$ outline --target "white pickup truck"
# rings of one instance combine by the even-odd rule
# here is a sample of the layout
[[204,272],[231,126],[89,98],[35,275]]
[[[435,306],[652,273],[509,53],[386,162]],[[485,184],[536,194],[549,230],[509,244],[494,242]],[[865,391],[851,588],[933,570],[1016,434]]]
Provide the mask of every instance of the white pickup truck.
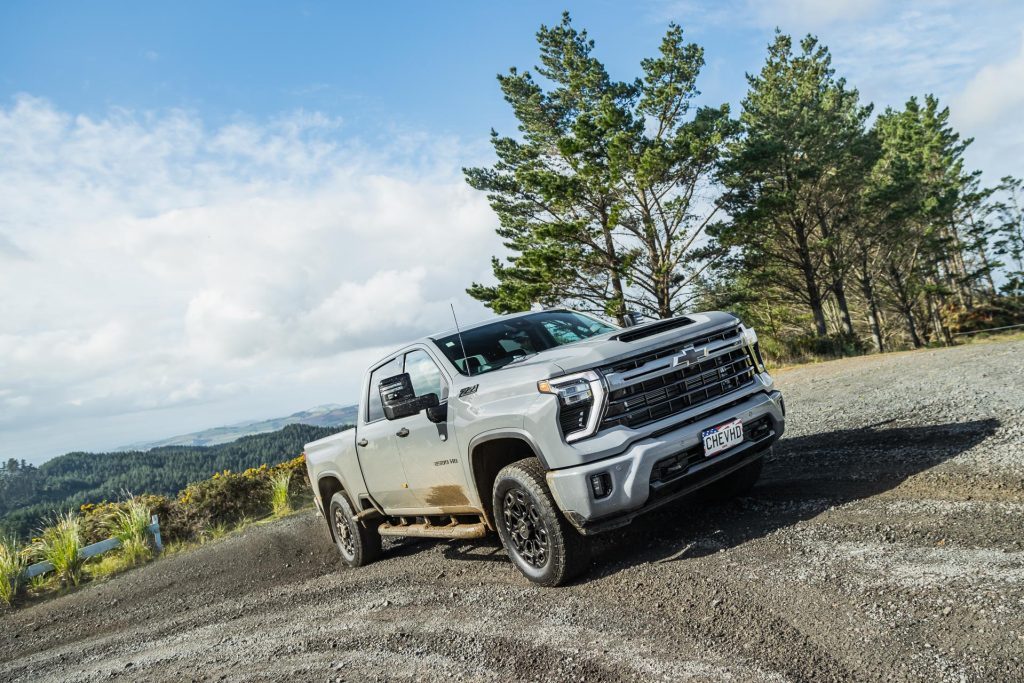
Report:
[[713,483],[727,494],[742,494],[756,483],[764,456],[784,430],[785,405],[762,361],[756,334],[727,312],[698,313],[621,329],[593,317],[570,310],[547,310],[506,316],[419,340],[383,357],[368,369],[362,386],[357,426],[306,445],[306,462],[316,501],[345,564],[359,567],[380,555],[382,536],[419,536],[455,539],[477,538],[496,531],[513,562],[530,580],[543,585],[560,585],[582,572],[589,562],[587,536],[631,523],[634,517]]

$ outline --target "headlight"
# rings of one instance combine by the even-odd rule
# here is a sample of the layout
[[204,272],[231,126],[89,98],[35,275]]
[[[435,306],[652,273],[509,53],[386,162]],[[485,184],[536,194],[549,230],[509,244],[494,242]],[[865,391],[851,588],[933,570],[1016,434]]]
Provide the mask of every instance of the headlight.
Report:
[[756,332],[753,328],[746,327],[745,325],[741,325],[741,332],[744,340],[747,345],[752,347],[753,345],[757,343],[758,339]]
[[741,325],[741,332],[744,342],[747,347],[755,366],[756,372],[766,372],[767,369],[760,352],[757,335],[754,329]]
[[592,435],[597,429],[604,400],[605,392],[601,378],[596,372],[588,371],[581,373],[539,381],[537,387],[540,392],[557,396],[559,401],[559,421],[563,434],[568,442],[574,441]]

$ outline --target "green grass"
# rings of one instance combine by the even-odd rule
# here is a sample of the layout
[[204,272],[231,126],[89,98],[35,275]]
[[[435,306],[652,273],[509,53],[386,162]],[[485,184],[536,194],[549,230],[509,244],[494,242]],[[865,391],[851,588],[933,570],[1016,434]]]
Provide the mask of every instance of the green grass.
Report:
[[8,538],[0,538],[0,601],[8,605],[12,603],[20,588],[24,578],[23,573],[27,564],[25,556],[14,539]]
[[291,512],[292,510],[289,494],[289,488],[291,480],[291,472],[287,471],[283,471],[272,476],[270,481],[271,491],[271,503],[274,517],[282,516]]
[[121,510],[117,511],[111,521],[111,530],[114,536],[121,541],[120,555],[128,566],[133,566],[150,558],[152,554],[148,539],[148,532],[147,528],[150,523],[150,510],[136,498],[130,498]]
[[53,565],[57,577],[66,585],[79,585],[84,559],[81,554],[82,546],[80,517],[68,512],[56,517],[51,525],[43,529],[40,536],[33,545],[34,552]]
[[231,525],[225,522],[221,521],[209,525],[203,532],[201,536],[201,542],[217,540],[227,535],[232,529]]

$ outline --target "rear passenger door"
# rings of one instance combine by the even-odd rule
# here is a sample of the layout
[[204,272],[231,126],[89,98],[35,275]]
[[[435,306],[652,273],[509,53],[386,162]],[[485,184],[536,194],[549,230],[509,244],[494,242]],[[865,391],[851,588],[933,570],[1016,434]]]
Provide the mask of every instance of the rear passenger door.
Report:
[[[433,423],[424,412],[392,422],[396,429],[403,428],[408,430],[408,435],[398,438],[398,446],[411,488],[424,505],[426,514],[453,514],[474,511],[478,509],[470,504],[470,493],[450,414],[442,423]],[[441,369],[436,359],[425,348],[418,348],[406,353],[404,359],[404,371],[409,374],[416,397],[434,393],[442,406],[447,406],[449,385],[450,380]]]

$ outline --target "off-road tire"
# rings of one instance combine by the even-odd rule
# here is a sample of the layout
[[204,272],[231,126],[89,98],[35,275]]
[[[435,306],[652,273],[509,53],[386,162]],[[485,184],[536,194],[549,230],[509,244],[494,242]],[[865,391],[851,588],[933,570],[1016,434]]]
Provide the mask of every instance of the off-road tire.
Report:
[[329,507],[328,520],[332,530],[332,534],[343,564],[350,567],[360,567],[376,560],[381,552],[381,537],[376,528],[368,528],[356,520],[351,506],[344,494],[339,491],[332,496]]
[[[545,586],[563,585],[577,576],[588,567],[590,559],[589,546],[586,540],[561,514],[548,488],[543,467],[536,458],[528,458],[510,464],[499,471],[493,487],[492,497],[495,527],[512,562],[530,581]],[[526,548],[520,550],[517,546],[533,547],[534,553]],[[536,561],[541,553],[544,561]],[[536,552],[543,545],[543,553]],[[512,505],[506,505],[511,498]]]

